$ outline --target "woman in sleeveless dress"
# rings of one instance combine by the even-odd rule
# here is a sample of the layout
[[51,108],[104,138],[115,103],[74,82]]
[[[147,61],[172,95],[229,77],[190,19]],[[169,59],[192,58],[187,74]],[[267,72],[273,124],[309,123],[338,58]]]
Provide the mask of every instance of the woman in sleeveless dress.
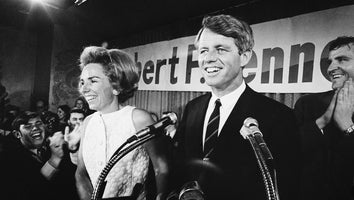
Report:
[[[124,142],[138,131],[150,125],[154,122],[149,112],[132,106],[123,104],[131,97],[137,89],[137,84],[139,80],[138,70],[134,62],[127,53],[117,49],[106,49],[102,47],[91,46],[84,49],[80,57],[80,66],[82,71],[80,77],[79,88],[81,95],[85,98],[89,105],[90,109],[97,111],[85,119],[84,123],[80,127],[76,127],[73,131],[81,135],[80,147],[78,154],[78,165],[76,174],[77,186],[79,194],[81,199],[90,199],[93,189],[102,170],[113,154]],[[164,199],[167,189],[168,161],[165,148],[159,140],[163,140],[163,138],[159,138],[150,141],[135,149],[120,160],[111,170],[106,179],[107,181],[102,198],[123,197],[130,197],[134,196],[134,199]],[[149,177],[155,177],[152,183]],[[153,182],[154,187],[151,186]]]

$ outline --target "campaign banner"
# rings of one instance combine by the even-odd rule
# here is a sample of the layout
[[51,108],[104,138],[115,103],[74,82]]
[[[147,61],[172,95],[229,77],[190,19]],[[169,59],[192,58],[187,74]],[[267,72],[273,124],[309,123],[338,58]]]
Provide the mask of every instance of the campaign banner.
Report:
[[[244,67],[243,74],[247,83],[255,90],[259,92],[280,93],[298,93],[321,92],[331,89],[331,85],[327,73],[328,42],[340,36],[354,36],[354,5],[350,5],[277,20],[251,25],[254,32],[255,44],[251,61]],[[139,90],[176,91],[209,91],[210,89],[204,82],[198,66],[198,61],[197,52],[194,46],[195,36],[190,36],[167,41],[158,42],[124,49],[132,55],[140,68],[140,73]]]

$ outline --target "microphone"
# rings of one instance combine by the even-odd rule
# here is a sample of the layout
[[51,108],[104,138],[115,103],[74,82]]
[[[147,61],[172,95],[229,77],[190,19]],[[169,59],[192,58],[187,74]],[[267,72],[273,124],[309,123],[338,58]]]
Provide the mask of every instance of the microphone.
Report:
[[248,139],[251,137],[255,140],[256,144],[258,145],[266,159],[273,159],[273,157],[270,151],[267,146],[267,145],[263,139],[263,135],[258,127],[258,122],[256,119],[249,117],[244,120],[244,127],[248,128],[247,129],[246,134],[243,135],[244,137]]
[[165,114],[166,116],[162,118],[153,124],[139,131],[133,136],[135,138],[131,138],[129,139],[136,140],[144,137],[147,135],[151,134],[155,134],[155,133],[158,129],[162,129],[168,126],[169,125],[175,124],[177,121],[177,115],[174,113],[173,112]]

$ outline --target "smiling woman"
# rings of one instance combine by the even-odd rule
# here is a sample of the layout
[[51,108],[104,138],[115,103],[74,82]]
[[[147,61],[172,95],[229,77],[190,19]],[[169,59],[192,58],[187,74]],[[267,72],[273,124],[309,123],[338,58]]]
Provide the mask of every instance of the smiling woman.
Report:
[[[117,49],[108,50],[101,47],[86,47],[82,53],[80,59],[82,72],[80,78],[79,88],[80,92],[89,104],[90,109],[98,111],[86,118],[82,126],[73,131],[79,131],[82,135],[78,158],[78,166],[76,176],[78,189],[82,199],[89,199],[93,189],[93,187],[105,165],[113,154],[126,140],[132,136],[139,130],[146,127],[154,122],[149,112],[129,105],[123,105],[134,93],[137,89],[137,84],[139,80],[138,70],[134,62],[129,55],[122,51]],[[128,154],[113,167],[107,178],[107,182],[103,196],[104,198],[126,196],[131,196],[135,199],[138,197],[142,199],[152,199],[158,194],[159,196],[164,195],[167,185],[166,181],[168,170],[167,156],[165,154],[166,150],[156,145],[158,141],[152,140]],[[148,184],[150,180],[158,184],[150,190],[152,184]],[[147,177],[154,177],[155,175],[156,180],[151,180]],[[150,158],[153,166],[150,168]],[[155,172],[154,176],[147,175]]]

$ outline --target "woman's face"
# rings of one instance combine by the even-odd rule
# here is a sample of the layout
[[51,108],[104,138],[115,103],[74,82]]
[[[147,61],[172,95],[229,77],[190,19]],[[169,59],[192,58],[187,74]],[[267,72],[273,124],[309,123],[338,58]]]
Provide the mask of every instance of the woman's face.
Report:
[[118,110],[118,97],[113,94],[113,88],[107,76],[104,74],[102,65],[95,63],[91,63],[86,65],[82,71],[80,79],[80,83],[79,88],[80,92],[85,98],[89,105],[90,109],[96,110],[102,113],[106,113],[113,112]]
[[57,114],[60,120],[65,118],[65,112],[60,108],[57,109]]
[[76,103],[75,107],[79,109],[83,109],[84,103],[82,100],[77,100]]

